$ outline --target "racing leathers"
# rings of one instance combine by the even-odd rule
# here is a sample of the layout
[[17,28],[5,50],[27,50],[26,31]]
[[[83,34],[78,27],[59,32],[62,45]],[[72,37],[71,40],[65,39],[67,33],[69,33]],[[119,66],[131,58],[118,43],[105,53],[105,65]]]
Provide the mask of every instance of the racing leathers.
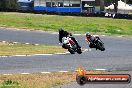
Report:
[[[80,46],[74,37],[72,37],[72,34],[68,32],[63,30],[64,29],[60,29],[59,32],[59,42],[62,43],[62,38],[64,37],[68,37],[72,39],[74,41],[78,48],[82,48]],[[67,49],[63,43],[62,47],[66,49]]]
[[96,38],[99,39],[100,39],[97,35],[96,37],[92,36],[88,36],[90,37],[86,37],[86,41],[89,43],[89,47],[92,48],[96,48],[96,46],[94,44]]

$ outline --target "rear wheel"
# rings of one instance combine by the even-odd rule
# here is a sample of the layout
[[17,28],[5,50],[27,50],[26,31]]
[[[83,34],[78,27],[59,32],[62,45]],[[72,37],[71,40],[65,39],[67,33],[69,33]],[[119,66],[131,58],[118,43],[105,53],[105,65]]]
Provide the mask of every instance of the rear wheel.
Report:
[[71,54],[75,54],[74,50],[70,48],[68,50]]
[[103,47],[102,46],[100,50],[102,51],[105,51],[105,48]]
[[99,50],[104,51],[105,51],[104,45],[100,42],[98,42],[97,47]]
[[83,53],[82,52],[80,47],[78,50],[77,48],[77,53],[79,54]]

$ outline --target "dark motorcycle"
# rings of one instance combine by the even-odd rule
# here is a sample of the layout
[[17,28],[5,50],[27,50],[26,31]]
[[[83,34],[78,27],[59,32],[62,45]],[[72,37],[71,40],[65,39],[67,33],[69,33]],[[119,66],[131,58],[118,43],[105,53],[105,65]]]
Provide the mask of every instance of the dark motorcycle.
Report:
[[96,38],[93,43],[93,45],[94,45],[96,49],[98,49],[102,51],[105,51],[104,43],[98,38]]
[[69,37],[63,37],[62,40],[63,45],[67,50],[68,48],[68,50],[71,54],[75,54],[76,51],[79,55],[80,54],[82,53],[82,52],[81,48],[78,48],[74,41]]

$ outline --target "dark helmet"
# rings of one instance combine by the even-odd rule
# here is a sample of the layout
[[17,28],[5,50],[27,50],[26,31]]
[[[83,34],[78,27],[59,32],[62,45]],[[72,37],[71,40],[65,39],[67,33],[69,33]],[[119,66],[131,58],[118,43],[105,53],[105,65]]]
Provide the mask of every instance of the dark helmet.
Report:
[[87,32],[86,34],[86,38],[88,36],[91,36],[90,32]]
[[65,29],[61,28],[60,27],[59,32],[64,32],[64,30]]

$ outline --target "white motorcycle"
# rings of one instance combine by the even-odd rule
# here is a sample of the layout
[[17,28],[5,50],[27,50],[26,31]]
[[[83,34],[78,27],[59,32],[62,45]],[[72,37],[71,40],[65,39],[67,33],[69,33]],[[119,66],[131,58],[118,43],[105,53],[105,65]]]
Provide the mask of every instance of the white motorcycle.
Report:
[[76,51],[79,55],[80,54],[82,53],[82,52],[81,48],[78,48],[75,42],[69,37],[63,37],[62,40],[62,42],[66,49],[68,49],[68,50],[71,54],[75,54]]

